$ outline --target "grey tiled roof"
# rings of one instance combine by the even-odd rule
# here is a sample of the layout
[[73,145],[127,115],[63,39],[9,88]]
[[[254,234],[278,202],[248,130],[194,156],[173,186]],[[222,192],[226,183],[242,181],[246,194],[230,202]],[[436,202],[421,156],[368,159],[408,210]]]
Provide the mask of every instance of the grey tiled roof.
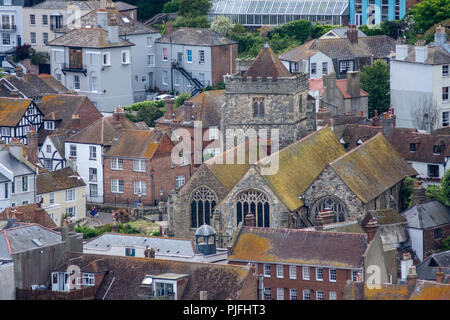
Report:
[[8,149],[5,149],[0,151],[0,163],[7,168],[13,172],[15,176],[30,174],[34,173],[33,172],[29,167],[22,162],[21,162],[11,155]]
[[6,182],[10,181],[8,178],[1,173],[0,174],[0,183]]
[[436,280],[436,273],[438,270],[439,265],[443,273],[450,275],[450,250],[447,251],[433,254],[418,265],[417,264],[416,270],[420,280]]
[[436,200],[428,201],[418,205],[414,205],[413,207],[402,213],[402,214],[408,221],[408,227],[422,229],[426,229],[435,227],[446,224],[450,224],[450,207],[447,206]]
[[156,237],[127,235],[105,233],[98,237],[84,244],[85,249],[106,251],[110,249],[109,245],[139,248],[146,248],[147,244],[151,248],[155,249],[156,256],[171,256],[194,257],[195,252],[191,241],[187,240],[176,239]]
[[[449,53],[443,48],[439,46],[428,46],[428,51],[427,58],[424,63],[425,64],[435,65],[444,64],[449,64],[450,62],[450,53]],[[410,62],[416,62],[415,53],[415,46],[408,46],[408,56],[405,60],[405,61]]]
[[[4,238],[7,237],[11,250],[12,254],[25,251],[47,246],[54,245],[62,242],[62,236],[56,232],[51,231],[36,224],[32,224],[15,228],[3,230],[0,236]],[[41,247],[31,240],[36,238],[42,245]]]
[[231,44],[236,43],[236,42],[219,34],[215,32],[210,29],[192,28],[182,27],[163,37],[154,42],[165,43],[179,44],[196,45],[211,46]]
[[48,45],[53,46],[75,47],[92,48],[101,48],[122,47],[133,46],[134,44],[126,40],[119,38],[117,43],[110,43],[108,40],[108,34],[106,30],[99,28],[83,28],[81,29],[75,29],[47,43]]
[[81,10],[90,10],[94,9],[89,5],[89,3],[85,1],[63,1],[59,0],[59,1],[55,0],[51,1],[47,0],[33,6],[32,8],[35,9],[66,9],[70,2],[73,6],[77,6]]
[[[347,36],[347,34],[348,28],[346,27],[342,28],[334,28],[330,30],[337,34],[338,36],[342,38],[346,38]],[[358,37],[366,37],[366,34],[361,31],[362,30],[357,29],[358,33]]]
[[[116,10],[112,9],[107,9],[108,14],[108,18],[114,17],[118,24],[119,35],[142,34],[150,33],[154,33],[159,32],[151,28],[146,26],[142,23],[136,20],[131,19],[125,15]],[[98,10],[93,10],[81,17],[81,28],[85,28],[86,26],[97,27],[97,14]],[[58,32],[65,33],[69,32],[71,29],[66,26],[58,30]]]

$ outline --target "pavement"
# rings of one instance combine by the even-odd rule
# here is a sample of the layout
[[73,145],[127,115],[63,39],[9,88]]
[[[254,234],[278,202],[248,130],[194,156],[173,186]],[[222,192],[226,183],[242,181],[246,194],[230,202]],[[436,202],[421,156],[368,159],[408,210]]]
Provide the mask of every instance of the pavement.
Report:
[[93,227],[97,227],[112,223],[113,222],[112,213],[103,212],[99,212],[96,216],[96,218],[95,218],[89,213],[87,213],[86,218],[87,218],[87,222],[86,226]]

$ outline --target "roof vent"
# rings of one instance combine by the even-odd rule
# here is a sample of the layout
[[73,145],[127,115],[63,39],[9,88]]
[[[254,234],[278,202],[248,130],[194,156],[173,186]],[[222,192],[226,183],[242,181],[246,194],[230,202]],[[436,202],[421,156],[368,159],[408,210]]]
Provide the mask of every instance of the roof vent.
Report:
[[44,245],[37,239],[32,239],[32,242],[39,247],[41,247]]

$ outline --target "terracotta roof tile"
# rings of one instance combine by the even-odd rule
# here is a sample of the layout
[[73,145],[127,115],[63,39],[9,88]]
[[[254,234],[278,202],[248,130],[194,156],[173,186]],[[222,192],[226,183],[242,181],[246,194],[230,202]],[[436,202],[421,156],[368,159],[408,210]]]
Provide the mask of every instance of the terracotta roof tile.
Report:
[[293,76],[286,68],[270,47],[266,44],[261,50],[258,55],[255,59],[252,64],[245,73],[243,77],[245,79],[248,77],[256,81],[257,77],[261,77],[264,82],[268,77],[272,77],[274,81],[279,77],[291,77]]
[[62,169],[36,175],[36,194],[41,194],[74,188],[82,187],[86,185],[81,178],[79,178],[77,174],[73,172],[71,168],[67,167]]
[[[35,203],[31,204],[14,207],[18,210],[15,214],[16,218],[19,222],[28,223],[35,223],[50,229],[56,228],[57,227],[47,212]],[[8,213],[8,209],[4,209],[0,214],[0,220],[6,220],[9,218]]]
[[12,98],[0,97],[0,126],[6,126],[15,127],[20,121],[24,115],[26,110],[32,101],[31,99],[16,98]]

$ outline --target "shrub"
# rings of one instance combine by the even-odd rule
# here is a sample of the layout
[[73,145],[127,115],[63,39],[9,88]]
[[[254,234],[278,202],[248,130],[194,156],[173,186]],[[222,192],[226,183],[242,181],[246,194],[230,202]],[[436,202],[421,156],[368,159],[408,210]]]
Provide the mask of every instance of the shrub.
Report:
[[179,16],[174,20],[173,25],[173,27],[176,28],[184,27],[199,28],[210,28],[210,23],[207,17],[206,16],[188,17]]
[[174,0],[176,1],[170,1],[164,4],[162,12],[165,13],[172,13],[177,12],[179,8],[179,4],[178,0]]
[[191,97],[192,96],[188,93],[184,93],[178,96],[174,99],[174,109],[175,109],[184,104],[185,101]]
[[17,61],[27,59],[31,57],[31,51],[30,53],[31,45],[27,44],[24,44],[20,46],[16,46],[14,56],[19,60]]

